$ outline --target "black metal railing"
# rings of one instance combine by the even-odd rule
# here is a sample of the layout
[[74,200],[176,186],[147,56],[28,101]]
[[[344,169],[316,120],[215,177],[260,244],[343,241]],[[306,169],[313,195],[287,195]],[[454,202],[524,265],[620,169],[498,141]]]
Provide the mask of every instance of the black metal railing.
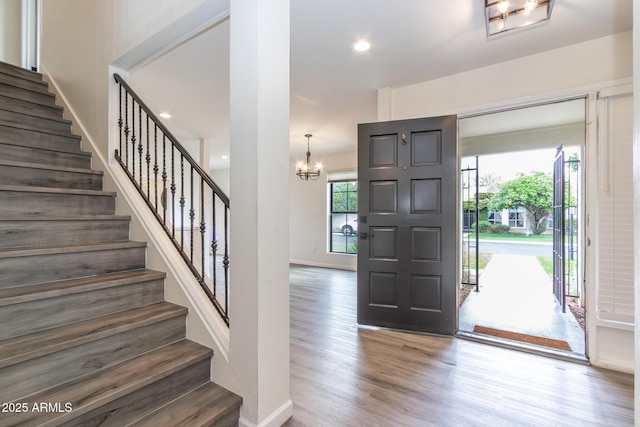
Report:
[[123,79],[119,74],[113,74],[119,86],[119,149],[116,149],[115,156],[163,228],[205,292],[228,326],[229,319],[229,199],[210,177],[193,159],[186,150]]

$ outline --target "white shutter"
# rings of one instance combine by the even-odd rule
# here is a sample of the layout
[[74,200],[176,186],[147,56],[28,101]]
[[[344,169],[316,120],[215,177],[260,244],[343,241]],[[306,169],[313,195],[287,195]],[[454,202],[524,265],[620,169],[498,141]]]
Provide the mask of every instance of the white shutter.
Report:
[[597,309],[599,319],[633,323],[634,319],[634,271],[633,208],[633,93],[626,92],[603,97],[601,92],[598,104],[598,151],[597,155],[598,169],[598,220],[597,246],[598,266]]

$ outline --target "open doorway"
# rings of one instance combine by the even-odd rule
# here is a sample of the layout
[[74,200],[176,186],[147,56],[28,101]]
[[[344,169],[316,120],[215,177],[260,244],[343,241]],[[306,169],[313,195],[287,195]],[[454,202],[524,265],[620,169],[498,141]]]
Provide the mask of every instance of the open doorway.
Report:
[[564,101],[459,119],[459,135],[461,159],[461,268],[459,331],[461,335],[536,351],[558,353],[570,357],[585,358],[584,302],[585,298],[582,280],[584,198],[583,193],[583,156],[585,140],[585,98]]

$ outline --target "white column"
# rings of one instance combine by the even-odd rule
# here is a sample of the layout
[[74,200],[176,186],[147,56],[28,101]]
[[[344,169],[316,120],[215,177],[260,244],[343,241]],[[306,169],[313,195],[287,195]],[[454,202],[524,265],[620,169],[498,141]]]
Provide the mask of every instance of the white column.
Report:
[[[635,365],[634,369],[635,377],[639,379],[640,371],[640,259],[640,29],[640,0],[633,0],[633,79],[634,93],[633,97],[634,111],[633,148],[634,228],[634,289],[635,341],[634,345]],[[640,381],[635,381],[634,403],[635,425],[640,425]]]
[[243,386],[244,403],[241,414],[241,425],[279,426],[292,414],[292,405],[289,395],[289,262],[288,238],[289,132],[289,0],[231,0],[230,93],[231,157],[231,225],[230,358],[232,366]]
[[206,172],[210,173],[210,141],[206,138],[199,138],[199,160],[200,165]]

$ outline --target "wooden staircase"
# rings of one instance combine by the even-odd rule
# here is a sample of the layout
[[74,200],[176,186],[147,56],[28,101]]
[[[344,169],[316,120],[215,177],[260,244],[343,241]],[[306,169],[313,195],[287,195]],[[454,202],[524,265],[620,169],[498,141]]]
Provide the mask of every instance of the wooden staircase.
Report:
[[115,215],[115,194],[102,191],[102,172],[91,170],[91,155],[81,150],[81,139],[71,133],[71,123],[64,119],[40,74],[0,63],[0,326],[0,426],[236,426],[239,418],[240,397],[209,381],[212,350],[185,339],[186,309],[164,301],[164,273],[145,269],[146,243],[129,241],[129,218]]

